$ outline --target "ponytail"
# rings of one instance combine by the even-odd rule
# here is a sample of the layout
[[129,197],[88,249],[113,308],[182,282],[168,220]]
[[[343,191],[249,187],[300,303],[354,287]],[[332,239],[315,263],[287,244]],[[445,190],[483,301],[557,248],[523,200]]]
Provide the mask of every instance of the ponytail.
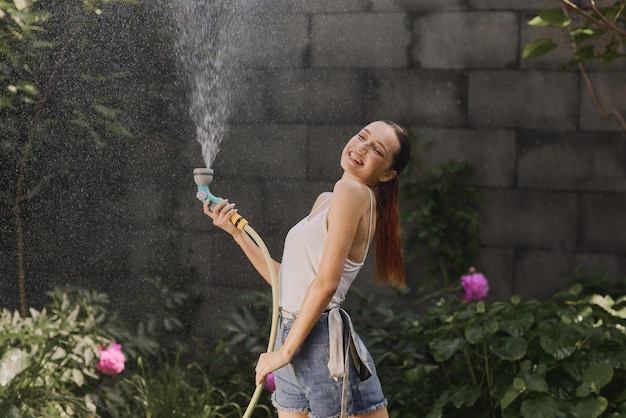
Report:
[[377,211],[376,234],[376,276],[378,281],[384,284],[401,288],[406,286],[405,280],[404,261],[401,238],[401,233],[399,221],[399,211],[397,201],[399,185],[397,179],[395,178],[387,182],[379,184],[377,192]]
[[[386,182],[381,182],[377,187],[377,211],[376,234],[376,276],[378,281],[384,284],[400,288],[404,288],[406,284],[399,217],[398,199],[399,189],[397,174],[396,177]],[[410,147],[408,135],[404,129],[393,122],[383,121],[394,129],[400,143],[400,150],[395,157],[391,169],[396,171],[398,175],[406,166],[410,158]]]

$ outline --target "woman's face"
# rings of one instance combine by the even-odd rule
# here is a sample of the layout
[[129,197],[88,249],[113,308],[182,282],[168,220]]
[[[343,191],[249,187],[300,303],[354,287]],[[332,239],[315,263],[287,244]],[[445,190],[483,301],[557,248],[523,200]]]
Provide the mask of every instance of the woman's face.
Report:
[[354,177],[364,182],[370,186],[374,186],[381,182],[389,181],[397,175],[396,171],[391,169],[395,156],[399,152],[400,144],[394,129],[385,122],[377,121],[366,126],[350,139],[344,148],[341,159],[341,165],[346,175]]

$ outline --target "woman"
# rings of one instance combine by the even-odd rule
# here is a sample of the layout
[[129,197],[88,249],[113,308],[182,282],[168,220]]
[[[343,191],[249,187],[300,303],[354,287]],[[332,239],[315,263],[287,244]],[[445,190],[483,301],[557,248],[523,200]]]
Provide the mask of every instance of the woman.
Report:
[[[275,352],[261,354],[256,369],[256,382],[261,382],[269,372],[273,372],[276,386],[272,399],[280,418],[356,416],[376,418],[388,416],[385,399],[371,357],[353,328],[350,318],[340,307],[348,289],[364,262],[372,239],[376,236],[376,277],[385,284],[401,287],[405,285],[397,206],[398,176],[410,159],[409,141],[405,131],[393,122],[376,121],[361,129],[344,147],[341,157],[342,176],[331,192],[322,193],[315,202],[309,215],[292,228],[286,236],[282,264],[273,261],[279,280],[281,316]],[[271,280],[262,254],[252,239],[245,233],[234,227],[229,220],[238,210],[225,199],[210,212],[207,203],[204,209],[215,225],[229,232],[265,280]]]

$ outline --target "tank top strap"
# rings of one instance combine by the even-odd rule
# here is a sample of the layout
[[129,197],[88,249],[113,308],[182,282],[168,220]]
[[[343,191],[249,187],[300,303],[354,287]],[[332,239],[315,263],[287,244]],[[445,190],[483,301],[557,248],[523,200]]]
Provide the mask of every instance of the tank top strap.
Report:
[[323,211],[327,208],[328,208],[328,202],[333,198],[333,194],[331,192],[330,196],[329,196],[310,212],[306,219],[310,220]]

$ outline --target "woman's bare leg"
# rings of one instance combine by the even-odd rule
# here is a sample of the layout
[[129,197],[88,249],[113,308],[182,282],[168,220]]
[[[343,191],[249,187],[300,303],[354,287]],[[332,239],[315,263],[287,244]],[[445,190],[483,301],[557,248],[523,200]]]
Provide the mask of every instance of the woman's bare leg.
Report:
[[278,411],[278,417],[281,418],[307,418],[309,414],[305,413],[292,412],[282,411]]

